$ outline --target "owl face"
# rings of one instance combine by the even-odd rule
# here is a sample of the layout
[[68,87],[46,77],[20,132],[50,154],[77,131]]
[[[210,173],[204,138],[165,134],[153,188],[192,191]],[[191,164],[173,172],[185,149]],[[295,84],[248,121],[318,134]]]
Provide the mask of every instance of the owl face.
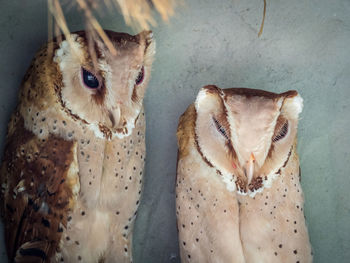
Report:
[[240,194],[254,194],[262,190],[265,186],[269,187],[273,179],[279,175],[280,170],[288,160],[291,154],[292,147],[295,147],[298,116],[302,109],[302,99],[296,91],[289,91],[281,94],[277,94],[259,90],[236,88],[222,90],[214,86],[206,86],[200,90],[196,100],[195,105],[197,115],[195,129],[197,149],[208,164],[216,169],[223,178],[229,190],[237,189]]
[[[130,134],[142,107],[142,102],[150,75],[151,66],[155,49],[155,43],[152,38],[152,32],[143,32],[134,36],[123,33],[118,33],[106,31],[117,52],[114,56],[101,41],[95,40],[91,45],[87,40],[85,32],[72,33],[74,47],[72,49],[66,40],[58,43],[55,52],[54,59],[61,73],[61,83],[56,85],[55,89],[62,107],[74,118],[79,120],[90,127],[98,137],[105,137],[110,138],[116,136],[121,138]],[[95,64],[91,54],[96,55]]]

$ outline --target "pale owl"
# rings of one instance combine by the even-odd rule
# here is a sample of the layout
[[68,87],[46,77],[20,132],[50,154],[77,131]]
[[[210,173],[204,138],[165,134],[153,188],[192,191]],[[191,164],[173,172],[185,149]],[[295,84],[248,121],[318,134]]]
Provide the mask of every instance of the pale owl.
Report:
[[[116,55],[111,54],[109,50],[100,40],[96,40],[89,46],[86,32],[80,31],[72,34],[72,46],[64,40],[53,40],[53,52],[49,52],[46,45],[36,55],[21,85],[18,105],[9,122],[6,145],[1,172],[1,211],[5,227],[5,238],[9,260],[19,262],[132,262],[132,239],[133,223],[136,215],[141,193],[145,155],[145,120],[143,106],[143,99],[151,70],[151,66],[155,51],[155,43],[151,32],[143,32],[134,36],[128,34],[106,31],[116,50]],[[96,64],[92,60],[92,53],[96,54]]]
[[295,90],[279,94],[259,90],[239,88],[221,89],[214,86],[207,86],[201,89],[195,101],[180,118],[177,135],[179,148],[176,187],[176,208],[179,236],[179,242],[182,262],[200,262],[267,263],[280,262],[303,263],[312,261],[311,249],[303,211],[303,197],[300,181],[300,174],[298,156],[296,150],[296,140],[298,117],[302,109],[302,99]]

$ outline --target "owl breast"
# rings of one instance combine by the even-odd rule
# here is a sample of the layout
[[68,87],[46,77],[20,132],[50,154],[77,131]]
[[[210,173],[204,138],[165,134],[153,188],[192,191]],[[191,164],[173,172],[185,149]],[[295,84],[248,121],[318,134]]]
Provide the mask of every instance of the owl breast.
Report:
[[81,189],[77,204],[69,219],[66,231],[63,235],[63,240],[61,256],[78,254],[86,257],[82,262],[89,262],[89,256],[98,260],[101,254],[112,254],[117,249],[124,252],[125,259],[119,259],[121,263],[131,255],[131,232],[141,196],[143,172],[145,157],[145,120],[143,110],[139,116],[132,134],[122,139],[116,138],[109,140],[93,137],[90,130],[85,136],[77,136],[78,146],[78,158]]
[[[68,225],[63,230],[60,248],[54,259],[59,262],[73,262],[70,255],[77,255],[75,261],[80,262],[98,262],[103,254],[103,259],[118,254],[114,251],[119,251],[118,256],[122,256],[117,262],[128,261],[131,255],[131,238],[133,225],[141,195],[145,157],[145,122],[144,111],[142,110],[135,122],[135,127],[131,134],[123,138],[115,137],[111,139],[96,137],[94,131],[82,123],[72,118],[60,118],[51,108],[41,112],[34,118],[25,118],[31,120],[29,124],[35,126],[34,123],[44,120],[45,125],[41,125],[40,130],[35,131],[37,136],[43,137],[47,134],[55,134],[68,140],[77,141],[77,157],[79,169],[80,186],[76,185],[80,190],[73,209],[68,215]],[[120,255],[121,250],[124,254]]]

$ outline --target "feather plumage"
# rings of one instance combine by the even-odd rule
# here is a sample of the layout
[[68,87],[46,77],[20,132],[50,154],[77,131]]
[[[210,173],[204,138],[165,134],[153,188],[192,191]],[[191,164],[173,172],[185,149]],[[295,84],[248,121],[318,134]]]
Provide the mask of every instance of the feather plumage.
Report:
[[312,254],[303,212],[303,197],[299,177],[299,162],[296,150],[296,135],[298,116],[302,108],[302,100],[296,91],[289,91],[281,94],[277,94],[259,90],[236,88],[222,90],[214,86],[207,86],[200,91],[195,101],[180,118],[177,134],[179,147],[176,186],[176,210],[179,234],[180,251],[182,262],[296,262],[312,262]]
[[[9,125],[5,153],[0,175],[2,188],[1,209],[5,225],[6,243],[10,260],[18,262],[130,262],[132,258],[132,242],[133,226],[140,200],[143,178],[143,170],[145,159],[145,119],[143,105],[143,99],[150,76],[152,62],[155,51],[155,44],[151,32],[142,32],[135,36],[109,31],[105,31],[118,53],[113,55],[100,39],[93,39],[94,45],[90,46],[85,32],[79,31],[71,34],[75,49],[71,49],[64,38],[57,38],[40,49],[36,55],[23,80],[19,94],[19,103]],[[90,47],[96,51],[98,64],[91,56]],[[143,76],[138,78],[141,71]]]

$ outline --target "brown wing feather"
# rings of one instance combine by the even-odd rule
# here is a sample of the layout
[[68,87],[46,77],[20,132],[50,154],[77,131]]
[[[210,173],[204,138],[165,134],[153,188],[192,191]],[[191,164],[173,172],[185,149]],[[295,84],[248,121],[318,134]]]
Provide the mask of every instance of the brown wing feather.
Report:
[[185,157],[188,153],[188,150],[191,136],[192,137],[194,137],[194,129],[196,117],[196,112],[195,108],[193,104],[191,104],[185,112],[180,117],[176,135],[178,140],[179,154],[178,158],[180,159]]
[[5,227],[5,237],[8,255],[11,260],[15,259],[15,262],[47,262],[59,247],[62,232],[67,223],[67,215],[74,202],[74,196],[77,186],[79,187],[76,153],[76,142],[67,141],[51,135],[46,139],[40,139],[24,128],[23,120],[17,112],[13,116],[9,125],[9,131],[2,166],[0,172],[0,178],[2,187],[1,206],[1,212]]

